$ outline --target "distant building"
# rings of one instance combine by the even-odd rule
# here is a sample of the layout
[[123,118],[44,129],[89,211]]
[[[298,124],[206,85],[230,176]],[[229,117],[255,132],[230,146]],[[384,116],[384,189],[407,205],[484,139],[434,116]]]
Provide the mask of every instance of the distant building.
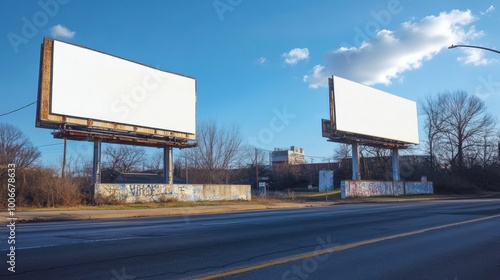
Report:
[[271,162],[272,166],[281,165],[294,165],[305,164],[305,158],[304,149],[299,147],[293,146],[292,146],[288,149],[275,148],[271,153]]

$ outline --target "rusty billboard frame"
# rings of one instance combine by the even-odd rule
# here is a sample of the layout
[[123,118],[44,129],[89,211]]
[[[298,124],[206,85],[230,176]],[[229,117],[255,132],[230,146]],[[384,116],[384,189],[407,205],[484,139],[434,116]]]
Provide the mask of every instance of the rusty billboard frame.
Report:
[[73,140],[93,141],[97,140],[112,143],[159,147],[174,147],[183,148],[196,146],[196,135],[190,133],[180,132],[123,123],[113,122],[81,117],[56,114],[51,112],[51,96],[53,77],[53,59],[54,39],[45,37],[41,45],[39,78],[38,93],[35,126],[41,128],[46,128],[55,130],[53,134],[55,138],[61,138]]

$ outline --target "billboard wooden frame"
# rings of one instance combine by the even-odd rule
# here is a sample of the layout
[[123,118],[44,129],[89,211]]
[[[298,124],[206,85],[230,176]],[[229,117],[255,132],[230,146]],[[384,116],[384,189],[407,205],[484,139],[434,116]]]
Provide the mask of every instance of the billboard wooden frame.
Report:
[[99,139],[108,142],[118,143],[135,144],[150,146],[165,146],[180,147],[193,146],[193,141],[197,139],[195,134],[172,131],[123,123],[112,122],[94,119],[55,114],[51,113],[51,96],[53,77],[53,49],[55,40],[51,38],[45,38],[41,46],[39,81],[36,118],[36,127],[53,129],[58,131],[54,133],[54,137],[59,138],[65,138],[77,140],[86,140],[90,141]]

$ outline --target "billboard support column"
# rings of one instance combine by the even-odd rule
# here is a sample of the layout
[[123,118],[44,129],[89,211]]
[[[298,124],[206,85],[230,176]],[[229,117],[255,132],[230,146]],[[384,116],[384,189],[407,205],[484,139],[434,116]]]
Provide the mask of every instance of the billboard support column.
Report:
[[96,184],[101,183],[101,140],[98,139],[94,141],[93,161],[93,183]]
[[353,143],[352,146],[352,180],[360,180],[360,176],[359,171],[360,167],[359,162],[359,147],[358,143]]
[[173,158],[172,147],[164,147],[164,165],[163,163],[164,171],[164,177],[165,183],[169,184],[173,184]]
[[393,148],[392,151],[392,161],[393,177],[393,181],[400,181],[400,176],[399,159],[398,150],[397,148]]

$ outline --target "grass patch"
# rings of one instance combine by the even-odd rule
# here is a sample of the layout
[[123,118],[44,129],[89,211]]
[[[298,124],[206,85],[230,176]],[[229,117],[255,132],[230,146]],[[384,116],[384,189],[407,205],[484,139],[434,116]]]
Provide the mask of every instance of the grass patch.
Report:
[[[240,205],[243,204],[258,204],[257,200],[248,201],[241,200],[237,201],[210,201],[192,202],[180,201],[164,203],[159,202],[159,203],[152,202],[146,203],[133,203],[129,204],[109,205],[95,205],[97,206],[86,205],[67,207],[41,208],[42,207],[18,207],[16,211],[22,212],[35,211],[70,211],[93,210],[132,210],[149,209],[172,208],[185,207],[208,206]],[[262,199],[261,202],[265,202]]]
[[428,195],[418,195],[396,196],[384,196],[362,197],[348,197],[341,201],[352,202],[370,202],[374,203],[381,202],[395,202],[412,201],[433,200],[444,199],[448,199],[452,196],[446,195],[426,194]]
[[338,189],[336,190],[325,192],[299,192],[295,193],[296,198],[300,200],[311,202],[320,202],[337,201],[341,200],[340,190]]

